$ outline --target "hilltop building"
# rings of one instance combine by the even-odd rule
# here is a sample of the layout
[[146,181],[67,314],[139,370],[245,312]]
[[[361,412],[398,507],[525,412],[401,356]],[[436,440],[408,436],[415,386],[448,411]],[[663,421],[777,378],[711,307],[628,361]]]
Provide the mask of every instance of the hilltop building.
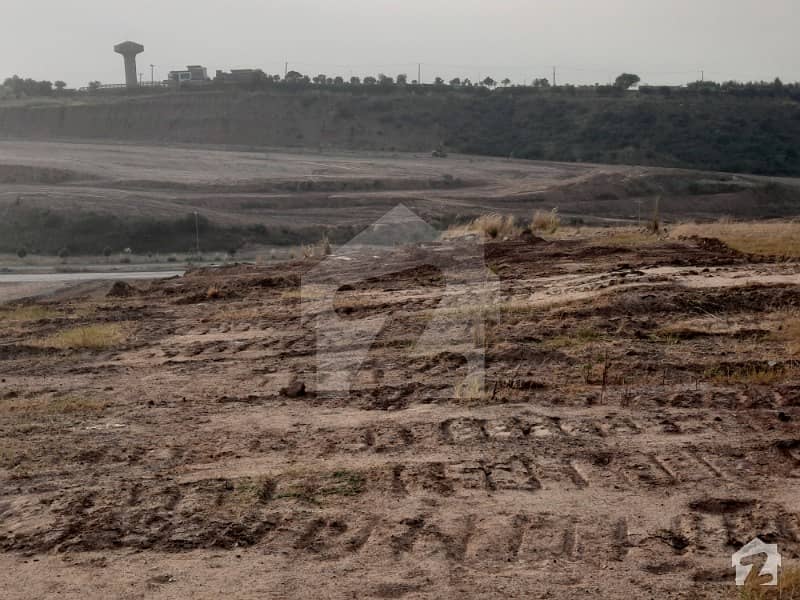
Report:
[[190,65],[183,71],[170,71],[167,78],[169,82],[182,83],[197,83],[209,81],[207,70],[207,68],[200,65]]

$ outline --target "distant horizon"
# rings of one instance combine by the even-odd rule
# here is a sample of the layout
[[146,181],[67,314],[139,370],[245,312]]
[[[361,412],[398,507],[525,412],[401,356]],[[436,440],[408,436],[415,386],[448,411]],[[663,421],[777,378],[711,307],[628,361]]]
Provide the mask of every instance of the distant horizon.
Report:
[[[200,64],[207,69],[209,78],[214,79],[217,69],[226,72],[238,69],[260,70],[268,75],[279,75],[282,80],[286,71],[297,71],[313,79],[322,73],[331,79],[340,76],[347,82],[354,76],[362,80],[367,77],[377,77],[382,74],[396,79],[398,75],[406,75],[409,84],[417,81],[418,73],[422,73],[422,84],[433,84],[438,76],[447,84],[456,77],[463,81],[467,79],[474,85],[481,83],[487,76],[495,80],[499,88],[506,77],[495,75],[504,71],[486,66],[478,66],[465,70],[467,74],[461,75],[451,67],[447,70],[435,70],[433,65],[420,63],[409,66],[414,68],[395,72],[387,68],[361,72],[350,69],[346,71],[338,71],[321,68],[308,68],[285,61],[289,64],[281,70],[270,70],[256,65],[252,66],[212,67]],[[642,86],[683,86],[701,81],[723,84],[727,82],[748,83],[771,83],[778,79],[785,84],[800,84],[800,77],[792,79],[777,75],[748,78],[737,78],[733,77],[715,78],[713,72],[699,70],[696,77],[680,80],[674,75],[664,80],[653,77],[648,78],[647,71],[631,68],[609,71],[608,77],[602,80],[590,81],[583,78],[576,81],[570,80],[567,73],[581,69],[553,66],[549,74],[518,80],[508,77],[511,86],[530,86],[534,79],[545,78],[552,84],[554,68],[557,85],[589,86],[613,84],[617,76],[623,73],[632,73],[640,76]],[[60,77],[32,77],[29,73],[18,71],[5,74],[0,73],[0,83],[14,76],[54,82],[58,80],[66,81],[68,88],[76,89],[85,87],[92,81],[98,81],[102,84],[121,85],[125,83],[122,61],[120,56],[120,75],[115,79],[104,80],[95,78],[79,83],[73,83]],[[188,65],[177,65],[162,73],[153,68],[153,80],[157,82],[166,82],[169,71],[185,71]],[[142,71],[142,59],[137,58],[137,67],[142,81],[148,84],[151,80],[151,70],[149,64],[144,65],[146,71]],[[430,77],[425,76],[425,69],[429,69]],[[473,78],[468,73],[477,73]],[[391,65],[396,69],[397,63]]]
[[551,79],[554,65],[558,82],[578,85],[607,84],[622,72],[636,73],[649,85],[680,85],[704,78],[715,81],[800,81],[795,32],[800,26],[800,15],[789,0],[773,0],[757,5],[747,0],[677,0],[667,3],[650,0],[608,0],[601,5],[585,0],[563,0],[556,5],[537,0],[465,0],[455,9],[443,0],[408,0],[400,6],[385,0],[341,0],[334,5],[304,0],[276,0],[267,7],[256,0],[241,0],[235,3],[143,0],[133,4],[82,0],[66,5],[37,0],[9,0],[2,13],[12,25],[0,41],[0,75],[64,81],[75,89],[95,80],[108,84],[124,82],[122,58],[113,52],[113,45],[130,39],[146,47],[136,63],[144,81],[151,80],[150,64],[155,65],[155,80],[165,80],[167,73],[196,63],[207,67],[211,77],[217,69],[258,68],[267,73],[283,75],[285,66],[313,77],[321,73],[331,76],[408,75],[409,81],[417,79],[418,63],[422,64],[422,83],[457,77],[479,81],[487,76],[520,84],[539,78]]

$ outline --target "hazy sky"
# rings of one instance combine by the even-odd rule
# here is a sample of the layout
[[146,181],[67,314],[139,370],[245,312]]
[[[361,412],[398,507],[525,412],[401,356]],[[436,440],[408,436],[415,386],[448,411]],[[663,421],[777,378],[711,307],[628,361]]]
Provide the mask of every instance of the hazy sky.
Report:
[[424,82],[436,77],[508,77],[516,82],[550,76],[556,64],[560,82],[605,83],[622,71],[638,72],[646,83],[680,83],[698,79],[701,68],[709,79],[769,79],[800,80],[800,8],[795,0],[226,0],[2,0],[0,11],[3,25],[0,37],[0,79],[15,74],[42,79],[62,79],[76,88],[96,79],[108,84],[124,81],[122,58],[111,51],[114,44],[128,39],[142,43],[146,50],[138,59],[139,70],[149,80],[151,63],[156,64],[156,79],[189,64],[205,64],[212,76],[216,69],[259,67],[270,73],[283,73],[284,61],[305,74],[351,75],[408,73],[410,79],[416,79],[416,64],[421,61]]

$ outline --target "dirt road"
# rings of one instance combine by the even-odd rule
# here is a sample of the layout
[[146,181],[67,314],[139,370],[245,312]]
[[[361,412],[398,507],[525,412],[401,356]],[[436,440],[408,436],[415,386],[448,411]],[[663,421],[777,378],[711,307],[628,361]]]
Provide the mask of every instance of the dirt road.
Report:
[[1,140],[0,145],[0,216],[33,210],[52,211],[62,215],[96,214],[128,219],[177,219],[197,211],[215,225],[230,227],[259,225],[295,229],[314,227],[365,227],[402,202],[430,221],[447,222],[497,211],[529,219],[534,210],[557,208],[566,216],[586,222],[633,221],[650,218],[657,197],[661,216],[670,219],[783,216],[793,212],[795,188],[779,189],[762,178],[645,167],[541,162],[453,155],[442,160],[425,154],[389,153],[306,152],[267,148],[248,151],[209,147],[19,141]]

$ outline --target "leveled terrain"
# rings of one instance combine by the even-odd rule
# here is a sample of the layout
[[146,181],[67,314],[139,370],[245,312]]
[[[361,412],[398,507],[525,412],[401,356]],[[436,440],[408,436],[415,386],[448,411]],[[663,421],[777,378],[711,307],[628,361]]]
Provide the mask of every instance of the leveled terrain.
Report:
[[160,146],[131,144],[1,141],[0,150],[0,252],[13,253],[22,247],[32,254],[102,254],[106,249],[116,253],[128,247],[139,253],[185,252],[194,250],[199,215],[201,251],[230,251],[261,245],[294,245],[318,241],[323,235],[342,243],[402,202],[439,228],[490,212],[503,212],[529,221],[534,211],[558,208],[564,219],[575,223],[644,222],[653,216],[658,198],[658,215],[665,219],[761,218],[795,216],[800,205],[800,193],[794,180],[769,180],[758,177],[657,168],[544,162],[453,155],[447,158],[432,158],[429,153],[308,152],[282,149],[234,150],[202,146]]
[[[779,546],[786,568],[800,559],[800,437],[800,264],[738,253],[717,241],[701,238],[632,244],[613,237],[547,241],[527,235],[485,246],[486,265],[499,277],[496,297],[487,305],[447,288],[440,269],[463,261],[466,239],[399,248],[385,267],[394,274],[340,287],[332,303],[338,317],[355,325],[378,315],[387,319],[348,390],[324,395],[315,386],[316,348],[312,313],[302,314],[300,280],[322,264],[333,281],[363,272],[374,254],[351,247],[341,258],[297,261],[266,268],[241,266],[193,272],[180,279],[86,291],[83,297],[0,308],[0,588],[9,600],[58,594],[63,598],[561,598],[736,598],[729,556],[756,535]],[[466,329],[472,348],[414,347],[446,294],[451,322]],[[463,387],[468,356],[485,350],[486,386]],[[357,350],[341,337],[343,356]]]

